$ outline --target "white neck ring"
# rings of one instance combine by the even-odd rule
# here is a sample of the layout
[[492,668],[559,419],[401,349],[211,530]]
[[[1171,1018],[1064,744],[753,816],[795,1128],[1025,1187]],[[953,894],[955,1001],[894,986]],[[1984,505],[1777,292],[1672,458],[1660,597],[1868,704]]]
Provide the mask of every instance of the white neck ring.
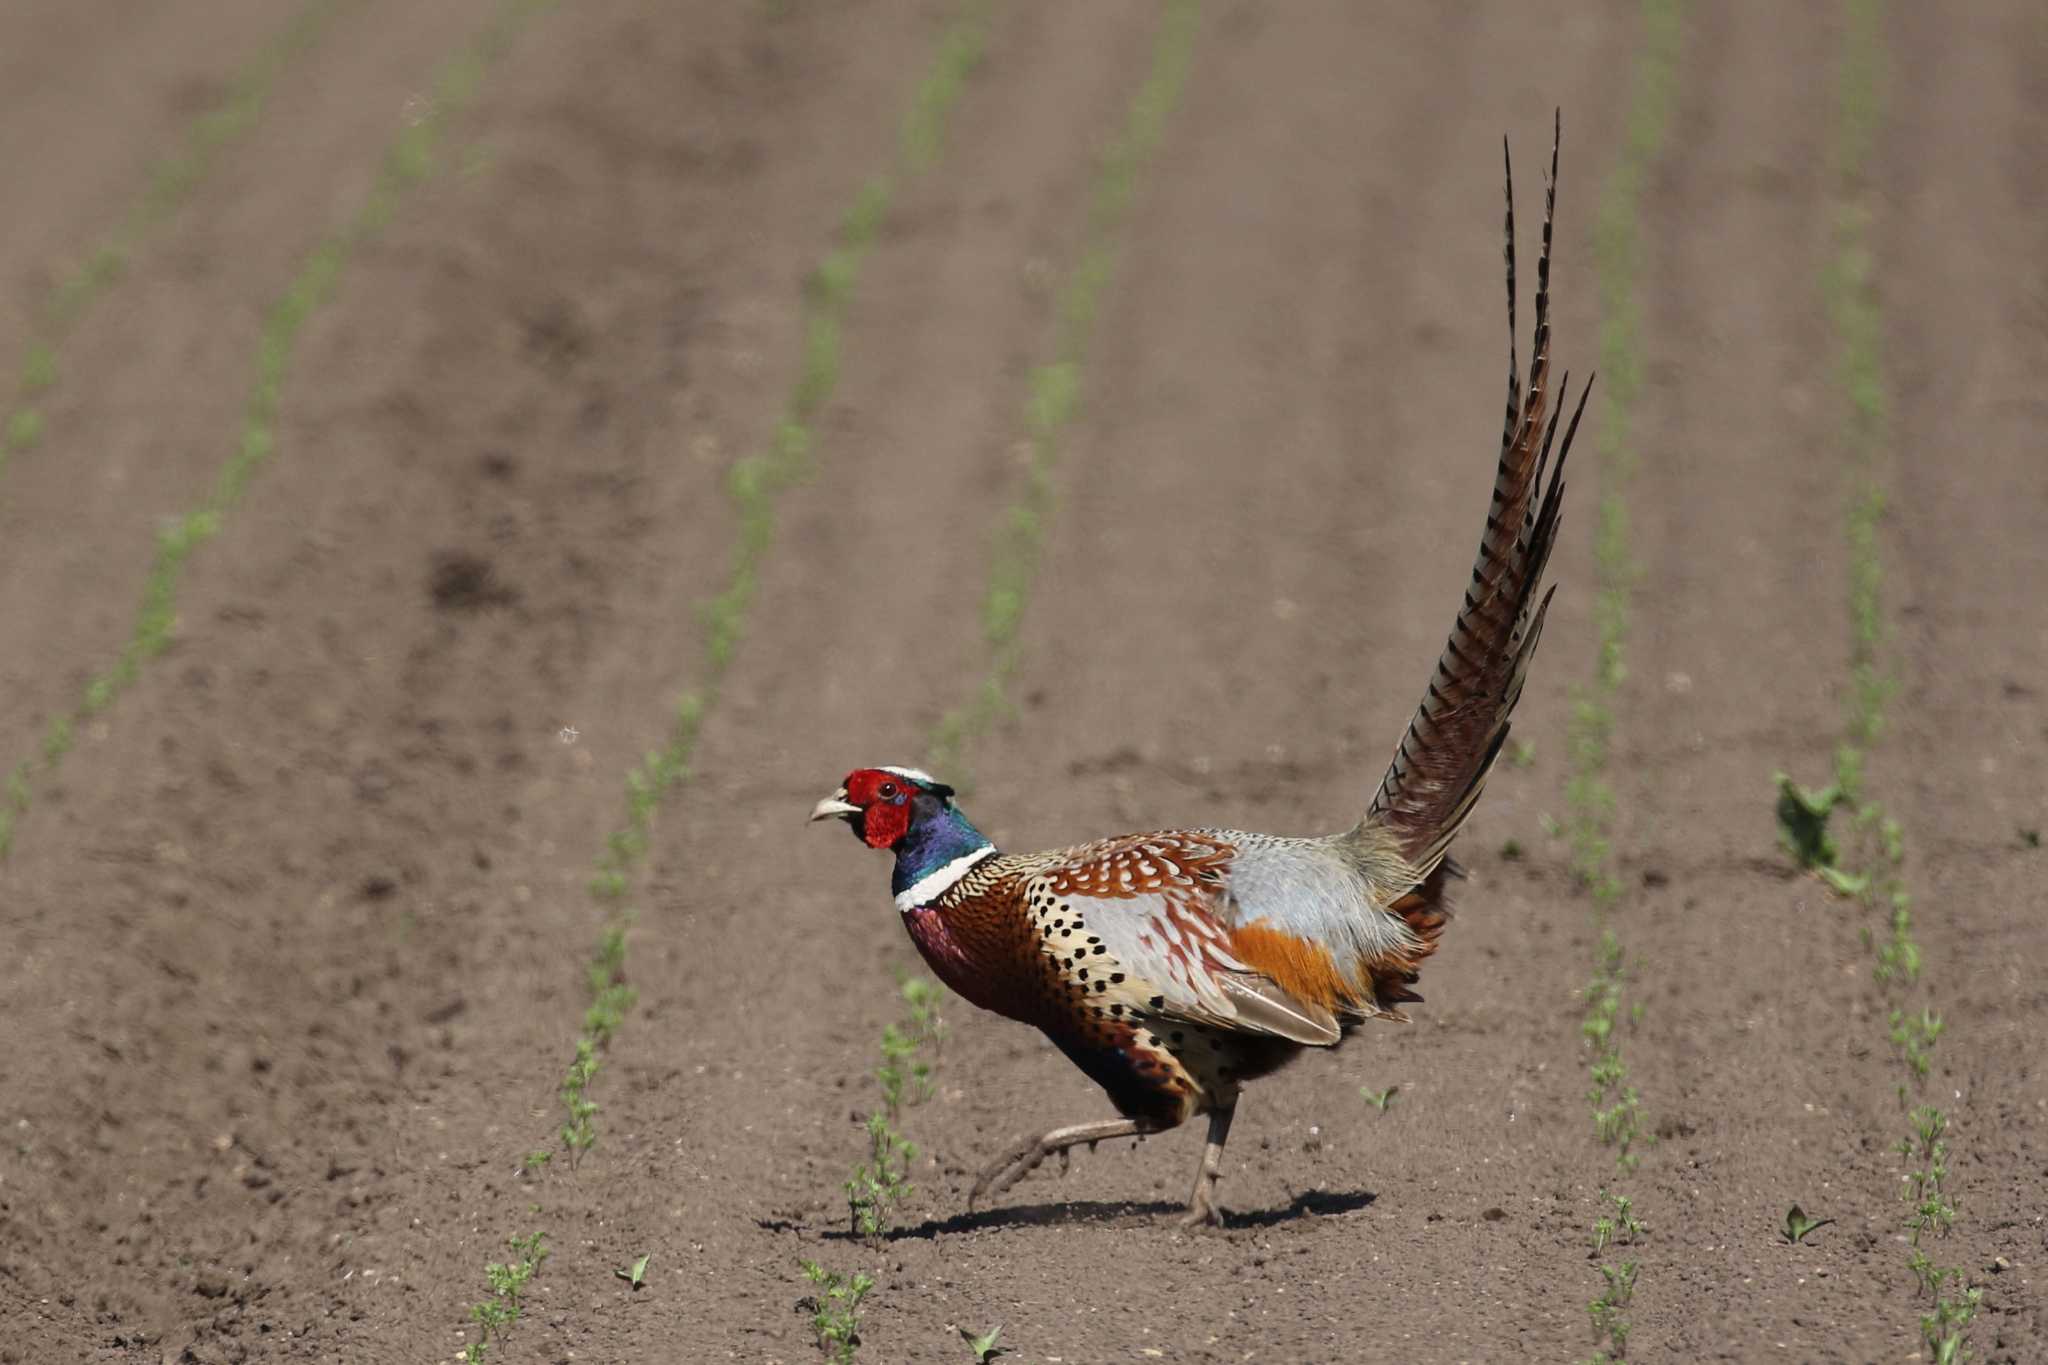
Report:
[[985,845],[951,861],[923,877],[895,896],[895,904],[899,911],[905,913],[929,904],[937,899],[958,882],[976,865],[998,853],[992,845]]

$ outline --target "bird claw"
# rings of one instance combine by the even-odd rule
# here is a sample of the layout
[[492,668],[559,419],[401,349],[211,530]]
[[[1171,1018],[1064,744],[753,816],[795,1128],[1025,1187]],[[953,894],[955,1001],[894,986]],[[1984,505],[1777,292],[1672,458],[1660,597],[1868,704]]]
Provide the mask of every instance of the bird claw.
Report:
[[[1052,1153],[1039,1136],[1035,1135],[1018,1142],[985,1167],[969,1194],[968,1208],[971,1213],[981,1199],[999,1196],[1037,1168]],[[1060,1150],[1064,1174],[1066,1163],[1066,1149]]]
[[1147,1120],[1120,1119],[1060,1128],[1020,1139],[982,1171],[969,1194],[968,1208],[971,1213],[983,1198],[999,1195],[1019,1182],[1056,1152],[1060,1157],[1061,1175],[1067,1174],[1071,1167],[1070,1149],[1084,1143],[1093,1151],[1100,1140],[1131,1136],[1139,1137],[1155,1129]]

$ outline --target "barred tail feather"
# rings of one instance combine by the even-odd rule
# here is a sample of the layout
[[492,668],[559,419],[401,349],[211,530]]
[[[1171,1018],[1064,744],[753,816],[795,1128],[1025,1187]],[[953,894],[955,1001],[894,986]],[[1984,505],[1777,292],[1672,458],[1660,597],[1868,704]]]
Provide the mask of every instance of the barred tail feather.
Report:
[[1472,577],[1424,696],[1361,826],[1385,829],[1422,878],[1416,908],[1426,921],[1440,914],[1442,882],[1437,873],[1508,737],[1511,713],[1521,693],[1551,598],[1540,584],[1556,539],[1562,508],[1564,467],[1591,387],[1583,388],[1561,443],[1556,442],[1559,417],[1568,398],[1569,376],[1560,385],[1559,407],[1550,410],[1549,287],[1561,115],[1554,130],[1534,302],[1535,317],[1527,385],[1522,385],[1514,353],[1515,268],[1511,166],[1508,173],[1505,257],[1511,337],[1507,419],[1493,493]]

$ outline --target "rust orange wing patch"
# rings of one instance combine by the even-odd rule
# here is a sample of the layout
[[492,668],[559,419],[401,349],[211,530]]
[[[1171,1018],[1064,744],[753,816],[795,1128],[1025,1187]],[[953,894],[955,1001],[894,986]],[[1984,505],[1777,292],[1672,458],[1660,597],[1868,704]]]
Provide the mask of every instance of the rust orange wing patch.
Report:
[[1272,926],[1268,920],[1238,926],[1231,934],[1232,951],[1243,962],[1269,978],[1296,999],[1339,1014],[1356,1010],[1358,990],[1355,980],[1347,979],[1327,947]]

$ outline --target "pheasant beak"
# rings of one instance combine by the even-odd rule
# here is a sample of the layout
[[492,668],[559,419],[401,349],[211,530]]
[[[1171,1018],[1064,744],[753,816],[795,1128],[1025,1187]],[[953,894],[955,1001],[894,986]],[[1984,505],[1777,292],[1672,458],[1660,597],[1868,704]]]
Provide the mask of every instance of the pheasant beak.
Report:
[[852,818],[861,815],[861,809],[846,800],[846,790],[843,786],[832,795],[822,800],[813,808],[809,818],[810,822],[833,818]]

